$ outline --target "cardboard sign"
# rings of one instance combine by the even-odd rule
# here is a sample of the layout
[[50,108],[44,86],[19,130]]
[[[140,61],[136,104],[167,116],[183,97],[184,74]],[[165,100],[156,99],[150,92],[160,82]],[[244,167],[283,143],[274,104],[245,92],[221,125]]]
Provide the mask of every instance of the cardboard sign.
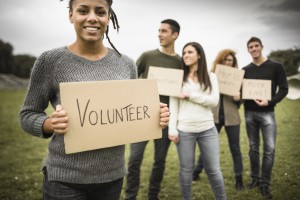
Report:
[[178,96],[181,91],[183,78],[183,70],[178,69],[174,69],[158,67],[150,66],[149,69],[147,78],[156,80],[158,88],[158,91],[160,95],[171,96]]
[[245,99],[264,99],[271,100],[271,80],[266,80],[248,79],[244,79],[243,81],[242,98]]
[[60,86],[61,104],[68,114],[69,122],[69,131],[64,135],[65,149],[67,154],[120,145],[160,138],[162,137],[162,132],[159,124],[160,120],[160,107],[159,96],[155,80],[138,79],[140,80],[126,80],[87,82],[61,83]]
[[219,86],[219,90],[221,94],[223,94],[231,96],[235,96],[239,94],[240,90],[242,84],[245,71],[235,68],[223,65],[218,64],[216,67],[215,73],[218,79]]

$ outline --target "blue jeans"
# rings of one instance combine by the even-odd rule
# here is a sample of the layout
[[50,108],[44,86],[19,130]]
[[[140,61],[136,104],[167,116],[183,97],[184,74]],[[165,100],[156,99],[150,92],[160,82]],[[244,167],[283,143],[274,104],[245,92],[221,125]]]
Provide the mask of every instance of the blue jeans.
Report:
[[[237,126],[225,126],[225,130],[227,135],[229,145],[233,161],[235,177],[241,176],[243,172],[243,167],[242,156],[240,148],[240,125],[235,125]],[[201,153],[200,153],[196,164],[195,171],[197,174],[201,173],[203,169],[203,165]],[[224,125],[224,121],[220,120],[220,123],[216,124],[215,123],[218,133],[220,133],[220,131]]]
[[46,167],[43,170],[44,175],[43,188],[43,200],[119,200],[122,189],[123,182],[123,178],[113,181],[105,183],[93,184],[82,184],[66,183],[54,181],[48,181],[47,172]]
[[272,170],[274,161],[275,153],[275,147],[277,131],[276,132],[276,127],[275,112],[261,112],[245,111],[245,117],[247,134],[249,139],[249,144],[250,148],[249,153],[251,168],[251,178],[258,179],[260,178],[260,156],[259,152],[260,142],[260,137],[259,133],[261,129],[263,143],[263,157],[262,161],[261,178],[260,183],[263,187],[263,185],[269,185],[271,178]]
[[[154,140],[154,162],[150,178],[149,189],[148,195],[149,199],[158,199],[158,193],[160,192],[160,188],[165,168],[165,162],[168,150],[170,145],[170,141],[168,138],[168,128],[164,128],[162,132],[162,138]],[[148,141],[136,143],[131,144],[130,149],[130,154],[128,166],[128,174],[126,180],[126,187],[125,191],[126,195],[126,199],[130,199],[135,200],[138,193],[140,181],[140,170],[141,166],[146,145],[147,145]]]
[[225,188],[222,173],[220,168],[219,153],[219,142],[218,133],[215,127],[206,131],[201,132],[197,133],[191,133],[183,132],[179,131],[179,143],[176,145],[178,153],[180,165],[180,173],[179,171],[181,189],[182,193],[182,199],[188,200],[192,200],[192,176],[194,168],[195,152],[196,144],[197,142],[202,154],[202,159],[204,164],[204,168],[206,172],[212,189],[215,197],[218,200],[222,200],[226,199]]

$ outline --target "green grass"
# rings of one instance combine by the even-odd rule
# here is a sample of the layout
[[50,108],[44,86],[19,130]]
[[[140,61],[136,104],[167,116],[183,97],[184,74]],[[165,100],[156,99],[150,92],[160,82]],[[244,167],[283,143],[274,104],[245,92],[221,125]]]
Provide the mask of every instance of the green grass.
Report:
[[[23,90],[0,90],[0,179],[0,200],[37,200],[41,199],[42,176],[41,171],[43,160],[47,153],[47,148],[48,140],[33,137],[22,130],[19,125],[18,113],[21,107],[25,93]],[[300,137],[299,133],[300,125],[300,101],[292,101],[285,99],[276,107],[276,116],[278,128],[275,161],[271,185],[273,199],[284,200],[293,200],[300,199],[300,158],[299,154],[300,142]],[[258,189],[237,192],[234,187],[234,178],[231,155],[229,150],[226,133],[222,130],[220,134],[220,156],[221,165],[226,187],[227,196],[229,200],[233,200],[240,199],[244,200],[262,199]],[[178,176],[178,161],[177,152],[174,144],[171,144],[168,154],[165,173],[160,196],[161,199],[180,199],[180,192]],[[146,150],[142,167],[141,182],[138,199],[147,199],[149,177],[153,161],[153,143],[149,142]],[[205,173],[202,173],[199,181],[193,184],[193,193],[194,199],[214,199]],[[248,141],[245,130],[244,119],[241,126],[241,145],[243,157],[244,171],[244,184],[247,185],[249,178]],[[129,155],[129,145],[127,145],[126,152],[126,159]],[[124,199],[124,191],[123,189],[121,199]],[[243,107],[240,112],[243,119]]]

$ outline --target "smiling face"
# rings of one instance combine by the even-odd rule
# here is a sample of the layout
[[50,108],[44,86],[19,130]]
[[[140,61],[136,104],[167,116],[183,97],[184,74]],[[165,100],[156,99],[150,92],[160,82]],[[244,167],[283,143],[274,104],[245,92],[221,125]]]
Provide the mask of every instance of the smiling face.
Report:
[[261,45],[258,41],[252,41],[254,42],[250,42],[248,45],[248,51],[251,55],[254,60],[256,60],[262,57],[262,51],[263,47]]
[[102,42],[102,39],[109,23],[109,6],[106,0],[74,0],[70,9],[69,14],[70,22],[75,24],[74,25],[77,37],[77,41],[94,42]]
[[184,62],[186,66],[192,67],[195,66],[195,68],[198,64],[198,60],[200,57],[197,52],[195,47],[194,47],[190,45],[186,46],[183,50],[183,54],[182,57]]

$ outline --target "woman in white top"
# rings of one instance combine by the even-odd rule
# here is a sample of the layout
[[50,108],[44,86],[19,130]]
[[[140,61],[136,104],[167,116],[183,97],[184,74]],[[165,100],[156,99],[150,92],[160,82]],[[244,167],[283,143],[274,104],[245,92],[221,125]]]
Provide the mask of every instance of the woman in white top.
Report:
[[218,133],[215,127],[212,111],[212,108],[218,104],[219,98],[219,93],[216,75],[213,73],[208,74],[205,54],[201,44],[194,42],[190,42],[183,47],[182,63],[184,74],[182,90],[177,99],[174,97],[170,98],[170,111],[172,115],[169,126],[169,139],[173,141],[176,144],[180,163],[180,182],[182,195],[182,199],[192,199],[192,176],[194,167],[195,151],[196,144],[198,144],[202,154],[203,162],[213,192],[216,199],[226,199],[225,188],[219,161],[219,144]]

